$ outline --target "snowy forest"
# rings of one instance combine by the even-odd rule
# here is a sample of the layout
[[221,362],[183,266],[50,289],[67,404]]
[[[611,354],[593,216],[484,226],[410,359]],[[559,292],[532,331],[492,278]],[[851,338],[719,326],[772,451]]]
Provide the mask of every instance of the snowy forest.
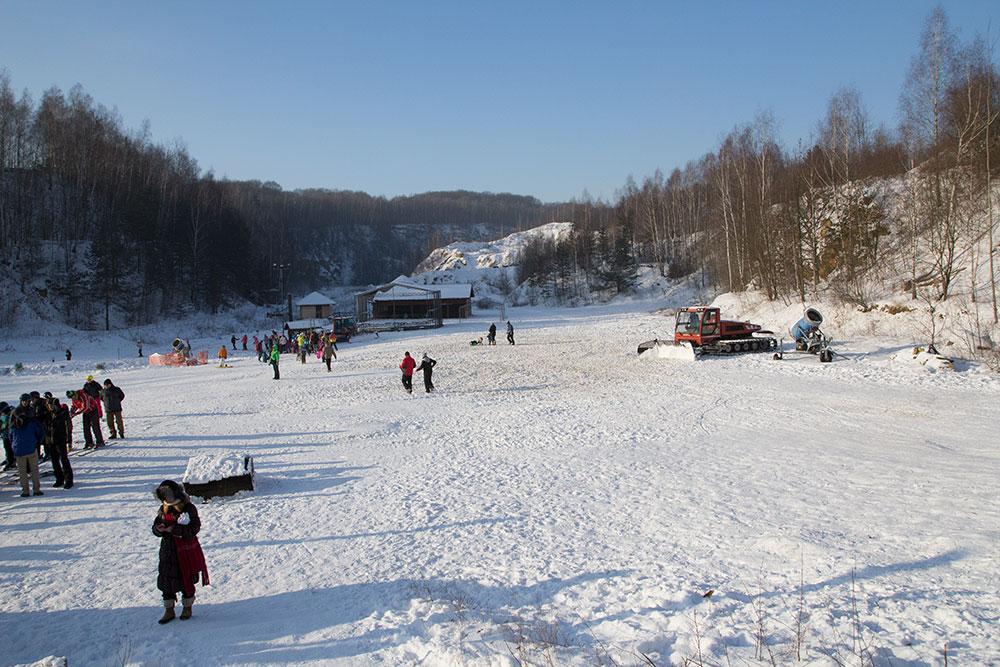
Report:
[[[893,285],[917,298],[919,288],[944,301],[952,293],[957,280],[970,285],[973,300],[992,300],[995,320],[997,295],[991,253],[976,248],[994,248],[990,179],[997,171],[999,85],[991,44],[982,36],[961,43],[950,28],[944,10],[936,10],[927,19],[900,97],[900,121],[896,128],[868,118],[860,91],[839,89],[831,97],[812,139],[793,148],[781,146],[776,119],[768,112],[732,129],[715,149],[666,175],[658,171],[638,181],[629,176],[614,202],[595,201],[584,194],[578,201],[544,204],[534,198],[509,194],[442,192],[388,198],[335,190],[285,191],[275,182],[221,180],[203,171],[183,146],[154,143],[148,126],[128,131],[116,113],[96,102],[79,85],[66,94],[53,87],[36,103],[28,91],[15,95],[11,72],[0,72],[0,256],[28,299],[45,299],[57,305],[68,322],[82,328],[110,328],[112,308],[126,314],[123,326],[193,310],[216,310],[240,298],[258,304],[280,301],[278,293],[329,285],[373,284],[408,272],[432,249],[456,240],[483,240],[557,220],[574,222],[574,232],[564,241],[540,238],[524,249],[518,281],[543,286],[551,299],[568,304],[631,291],[640,262],[673,279],[693,275],[703,284],[725,292],[758,289],[771,298],[796,294],[803,300],[823,289],[865,306],[873,284],[896,279],[904,262],[908,274],[905,284]],[[872,184],[905,175],[904,205],[891,212],[895,225]],[[45,288],[27,285],[42,265],[50,268]],[[13,319],[12,296],[0,304],[0,319]],[[989,276],[976,267],[989,260]]]
[[[796,294],[802,302],[828,288],[837,298],[866,307],[879,285],[938,301],[947,300],[961,280],[972,301],[990,301],[997,322],[997,287],[991,252],[985,259],[979,246],[995,248],[991,178],[997,174],[999,87],[992,46],[981,36],[962,44],[951,30],[943,9],[929,14],[900,97],[900,123],[895,129],[875,123],[868,117],[860,91],[847,87],[833,93],[811,141],[789,149],[781,146],[774,117],[767,112],[727,133],[716,149],[665,176],[659,171],[638,183],[630,177],[619,195],[609,229],[606,216],[593,215],[588,201],[573,210],[574,235],[560,244],[540,239],[527,251],[521,277],[551,285],[554,293],[572,297],[575,290],[613,286],[626,291],[634,279],[636,262],[655,264],[663,276],[680,277],[701,271],[701,280],[721,291],[760,290],[770,298]],[[893,194],[894,210],[889,212],[880,194],[893,187],[892,180],[907,175]],[[989,276],[977,268],[988,259]],[[882,284],[903,274],[898,284]]]

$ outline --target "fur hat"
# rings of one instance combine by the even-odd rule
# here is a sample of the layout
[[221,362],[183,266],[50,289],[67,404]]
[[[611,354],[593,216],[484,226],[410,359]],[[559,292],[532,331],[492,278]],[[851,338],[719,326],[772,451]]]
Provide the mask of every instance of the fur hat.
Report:
[[163,480],[154,491],[154,496],[163,503],[172,504],[187,502],[188,497],[181,486],[173,480]]

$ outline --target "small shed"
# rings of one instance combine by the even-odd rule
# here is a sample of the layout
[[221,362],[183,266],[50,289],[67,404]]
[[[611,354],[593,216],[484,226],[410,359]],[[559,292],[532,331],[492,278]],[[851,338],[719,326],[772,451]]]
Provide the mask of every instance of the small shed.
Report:
[[330,299],[319,292],[312,292],[295,303],[298,309],[298,319],[302,320],[324,318],[332,317],[334,304]]

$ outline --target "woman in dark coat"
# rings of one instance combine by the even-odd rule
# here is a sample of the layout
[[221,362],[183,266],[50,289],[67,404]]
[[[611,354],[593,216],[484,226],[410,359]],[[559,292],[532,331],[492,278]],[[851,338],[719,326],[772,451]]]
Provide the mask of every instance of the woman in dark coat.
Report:
[[165,624],[175,618],[174,608],[178,591],[182,594],[183,609],[180,615],[181,620],[189,619],[195,596],[195,584],[200,577],[202,586],[209,584],[207,568],[197,536],[201,525],[197,510],[180,485],[171,480],[164,480],[153,493],[162,504],[152,526],[153,535],[161,538],[159,553],[159,566],[157,586],[162,593],[165,611],[158,623]]

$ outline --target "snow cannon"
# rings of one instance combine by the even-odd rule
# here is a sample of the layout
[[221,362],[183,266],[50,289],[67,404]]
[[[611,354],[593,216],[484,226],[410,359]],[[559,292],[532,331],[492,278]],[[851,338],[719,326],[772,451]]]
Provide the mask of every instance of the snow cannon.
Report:
[[[832,361],[834,352],[828,348],[831,341],[819,328],[824,321],[822,314],[816,309],[811,307],[806,309],[804,316],[789,329],[789,334],[794,341],[796,353],[805,354],[817,354],[820,362],[825,363]],[[775,361],[784,358],[785,352],[780,349],[774,356]]]
[[819,327],[823,322],[823,316],[819,311],[813,308],[807,308],[802,318],[794,325],[790,328],[789,333],[796,343],[805,342],[819,331]]

